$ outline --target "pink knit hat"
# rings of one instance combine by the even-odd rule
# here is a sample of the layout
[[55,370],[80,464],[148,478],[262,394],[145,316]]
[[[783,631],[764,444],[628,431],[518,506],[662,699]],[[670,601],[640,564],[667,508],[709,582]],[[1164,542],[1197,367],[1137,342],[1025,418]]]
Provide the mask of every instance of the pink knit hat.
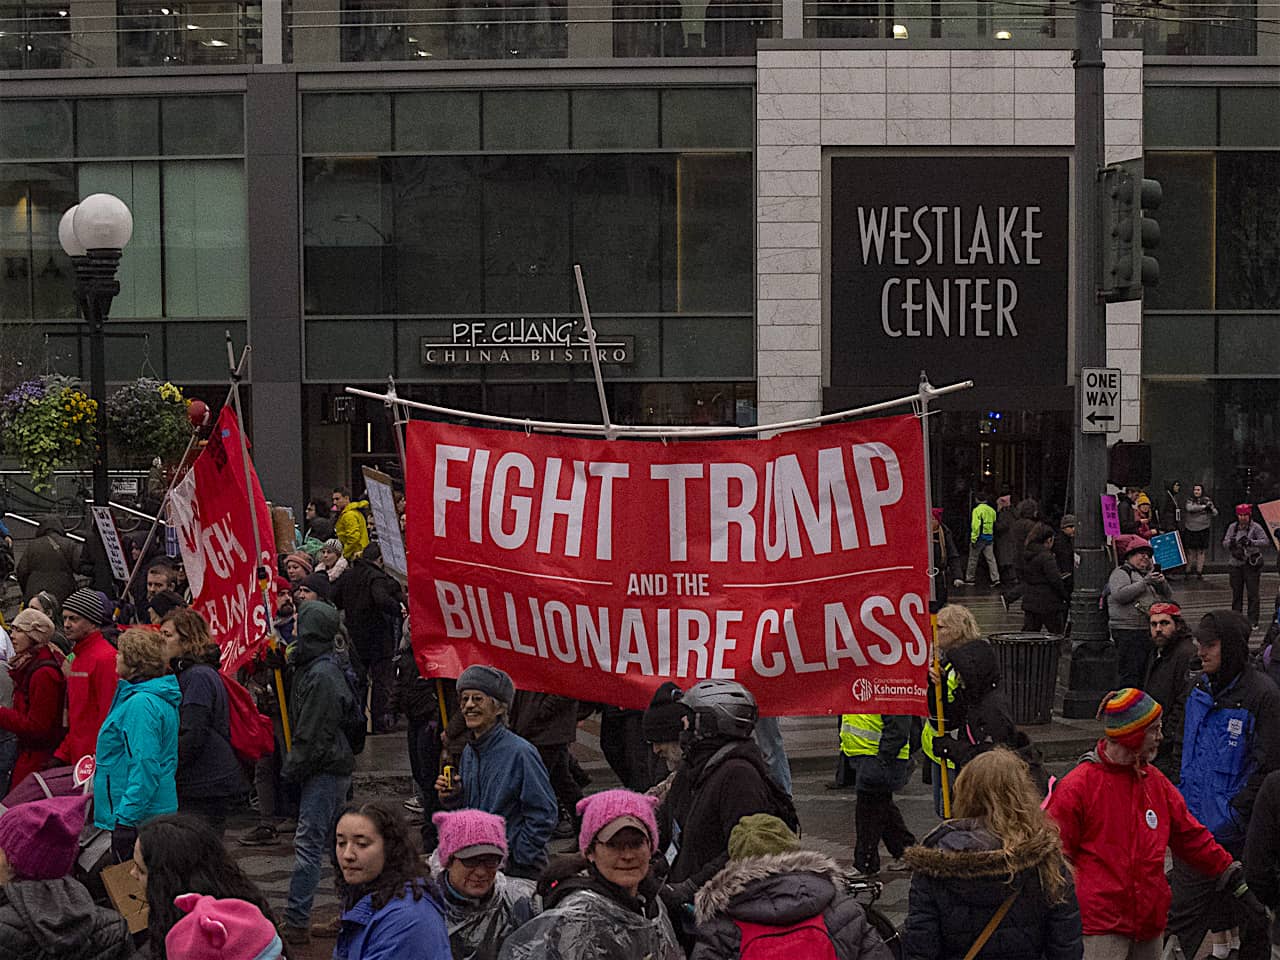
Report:
[[189,892],[175,898],[174,904],[186,914],[170,930],[165,939],[165,951],[168,956],[185,960],[275,960],[282,954],[282,945],[274,927],[253,904],[237,899],[219,899]]
[[474,809],[465,809],[453,812],[438,812],[433,815],[432,821],[438,830],[437,854],[441,865],[447,867],[453,857],[470,857],[488,854],[499,854],[505,859],[508,852],[505,821],[503,817]]
[[0,848],[19,879],[32,880],[52,880],[69,876],[79,851],[79,837],[85,823],[88,798],[82,793],[19,804],[0,816]]
[[658,802],[657,798],[643,795],[624,789],[613,789],[589,796],[578,803],[576,809],[582,823],[579,838],[579,848],[584,854],[596,839],[607,840],[624,827],[633,827],[641,830],[648,835],[651,853],[657,850],[658,830],[654,811]]

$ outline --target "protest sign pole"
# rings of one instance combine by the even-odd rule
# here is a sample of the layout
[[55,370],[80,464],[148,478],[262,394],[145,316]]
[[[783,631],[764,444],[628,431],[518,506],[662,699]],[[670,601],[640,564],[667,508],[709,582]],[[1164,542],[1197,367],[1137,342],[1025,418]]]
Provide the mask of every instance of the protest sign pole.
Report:
[[[254,569],[265,615],[271,625],[268,641],[272,652],[278,650],[278,634],[271,619],[271,608],[268,590],[267,570],[261,564],[261,540],[253,491],[250,465],[239,391],[244,366],[251,349],[249,344],[245,345],[238,365],[235,359],[231,335],[228,329],[225,334],[233,407],[236,415],[245,485],[254,545]],[[282,733],[287,753],[291,748],[291,733],[281,668],[273,667],[277,694],[280,707]]]
[[[407,423],[407,419],[401,419],[404,408],[403,402],[398,398],[394,378],[389,377],[385,404],[391,415],[393,431],[402,472],[402,478],[407,479],[407,455],[403,431]],[[434,681],[439,712],[441,717],[443,733],[448,724],[448,716],[442,679],[437,677]],[[407,567],[408,545],[407,539],[405,545],[406,563]],[[408,579],[406,574],[406,597]]]
[[[941,669],[940,654],[938,649],[936,571],[933,566],[933,544],[934,540],[932,486],[930,458],[929,403],[935,392],[924,371],[921,371],[916,406],[916,414],[921,423],[923,450],[926,540],[929,551],[928,557],[930,618],[933,668],[936,675],[935,692],[938,737],[944,736],[946,731],[944,686]],[[944,818],[949,819],[951,815],[950,787],[947,763],[944,759],[938,763],[941,780],[940,784]]]
[[574,264],[574,270],[576,283],[586,332],[590,346],[592,366],[601,412],[605,438],[613,441],[616,436],[610,417],[600,366],[596,335],[592,322],[580,264]]

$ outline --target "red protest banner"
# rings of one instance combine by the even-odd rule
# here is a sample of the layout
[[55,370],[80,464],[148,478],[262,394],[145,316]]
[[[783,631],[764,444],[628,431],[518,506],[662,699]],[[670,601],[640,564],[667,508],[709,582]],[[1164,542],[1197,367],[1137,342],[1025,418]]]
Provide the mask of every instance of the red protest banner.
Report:
[[252,657],[267,637],[274,611],[264,611],[255,571],[259,564],[274,568],[274,538],[270,514],[251,462],[248,467],[263,557],[254,563],[254,535],[245,480],[239,425],[234,411],[229,405],[223,409],[206,446],[186,476],[174,486],[170,500],[170,519],[178,526],[178,540],[193,599],[192,606],[209,622],[213,638],[223,648],[221,670],[230,675]]
[[456,676],[467,665],[484,661],[509,671],[518,687],[639,708],[665,678],[686,687],[709,676],[736,679],[755,694],[765,714],[794,715],[856,712],[923,713],[929,648],[927,549],[922,438],[918,420],[903,416],[786,433],[771,439],[673,443],[585,440],[412,421],[407,430],[408,539],[414,649],[425,676]]

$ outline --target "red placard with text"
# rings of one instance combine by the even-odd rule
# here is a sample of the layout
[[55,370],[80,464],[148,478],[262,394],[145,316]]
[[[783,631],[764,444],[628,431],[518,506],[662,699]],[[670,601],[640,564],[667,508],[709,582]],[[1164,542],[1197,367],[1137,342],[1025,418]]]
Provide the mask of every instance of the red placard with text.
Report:
[[767,439],[667,443],[575,439],[417,421],[407,424],[408,538],[413,644],[424,675],[456,677],[468,664],[489,663],[509,672],[518,687],[635,708],[646,707],[655,686],[669,678],[684,688],[709,677],[736,679],[754,693],[764,714],[924,713],[929,649],[928,566],[922,438],[918,420],[903,416],[791,432]]

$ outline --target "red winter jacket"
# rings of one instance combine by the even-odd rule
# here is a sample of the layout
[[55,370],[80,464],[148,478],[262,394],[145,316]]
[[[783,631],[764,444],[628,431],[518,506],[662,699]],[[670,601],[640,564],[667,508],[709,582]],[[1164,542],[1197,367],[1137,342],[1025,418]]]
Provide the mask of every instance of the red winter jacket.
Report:
[[16,734],[19,748],[11,779],[11,786],[16,786],[28,775],[43,768],[60,742],[64,731],[62,725],[66,684],[60,656],[47,646],[38,650],[32,658],[12,673],[14,685],[13,708],[0,708],[0,728]]
[[1214,878],[1231,866],[1232,857],[1188,811],[1183,797],[1161,772],[1151,765],[1114,764],[1106,759],[1107,741],[1101,740],[1093,753],[1055,785],[1046,810],[1059,825],[1065,854],[1076,870],[1076,890],[1085,935],[1117,935],[1141,942],[1162,935],[1172,895],[1163,870],[1167,848],[1198,872]]
[[67,675],[68,733],[55,753],[55,757],[67,764],[74,764],[85,755],[95,753],[99,731],[111,707],[119,679],[116,666],[116,651],[98,630],[78,642],[73,648],[71,665]]

